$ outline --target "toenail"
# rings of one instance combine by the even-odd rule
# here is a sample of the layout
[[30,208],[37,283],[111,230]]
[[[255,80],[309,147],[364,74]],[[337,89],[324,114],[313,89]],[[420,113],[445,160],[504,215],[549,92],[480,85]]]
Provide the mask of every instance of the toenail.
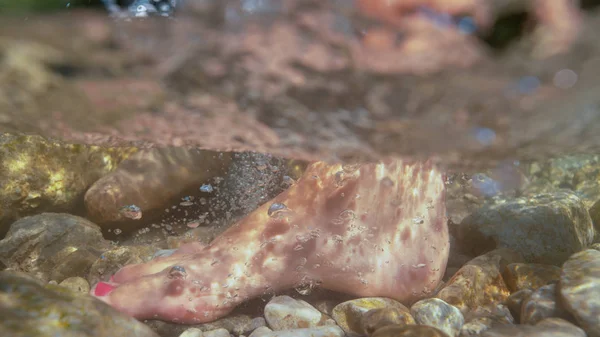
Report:
[[107,283],[103,282],[99,282],[96,286],[94,293],[95,296],[104,296],[110,293],[115,287]]

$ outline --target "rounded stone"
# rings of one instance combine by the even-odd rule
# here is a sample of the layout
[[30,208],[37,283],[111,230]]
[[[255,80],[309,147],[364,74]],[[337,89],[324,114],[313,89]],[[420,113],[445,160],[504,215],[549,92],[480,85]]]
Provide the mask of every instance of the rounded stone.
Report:
[[534,264],[514,263],[508,265],[503,272],[503,277],[509,290],[513,293],[523,289],[528,289],[535,290],[553,281],[557,281],[560,277],[561,269],[557,266],[541,264]]
[[521,310],[523,302],[529,298],[533,292],[531,289],[522,289],[510,295],[505,302],[506,305],[510,311],[516,322],[521,322]]
[[197,328],[189,328],[179,335],[179,337],[203,337],[203,331]]
[[362,335],[363,333],[361,323],[362,318],[364,314],[373,309],[396,308],[402,311],[409,312],[408,308],[399,302],[388,298],[378,297],[372,297],[370,298],[363,298],[347,301],[339,304],[333,309],[332,316],[337,323],[344,331],[347,335],[351,336]]
[[571,312],[578,322],[580,327],[583,328],[589,337],[600,337],[600,251],[588,249],[572,255],[563,266],[560,282],[560,294],[566,308]]
[[520,318],[522,324],[528,324],[533,325],[545,318],[556,317],[568,319],[570,315],[566,309],[562,307],[558,300],[556,284],[551,284],[539,288],[535,291],[524,301],[522,305]]
[[74,292],[83,293],[89,293],[90,289],[90,286],[88,282],[84,278],[80,277],[71,277],[62,281],[59,285],[67,288]]
[[432,326],[439,329],[452,337],[457,336],[461,329],[464,323],[464,319],[463,315],[459,309],[438,298],[431,298],[419,301],[412,306],[410,311],[415,320],[418,324]]
[[371,337],[450,337],[442,331],[433,327],[424,325],[393,325],[384,327],[376,331]]
[[265,318],[270,328],[275,331],[314,327],[326,324],[327,318],[321,312],[305,301],[294,299],[288,296],[276,296],[265,306],[264,312]]
[[595,235],[593,224],[585,204],[577,195],[566,191],[552,192],[499,201],[482,207],[464,219],[457,230],[457,241],[467,251],[473,254],[479,254],[483,251],[501,247],[510,248],[522,254],[526,262],[533,263],[549,264],[559,266],[563,264],[571,254],[579,251],[592,243]]
[[361,321],[362,332],[368,335],[383,327],[390,325],[400,325],[415,324],[415,321],[408,310],[409,309],[391,308],[379,308],[377,309],[373,309],[368,311],[362,316]]

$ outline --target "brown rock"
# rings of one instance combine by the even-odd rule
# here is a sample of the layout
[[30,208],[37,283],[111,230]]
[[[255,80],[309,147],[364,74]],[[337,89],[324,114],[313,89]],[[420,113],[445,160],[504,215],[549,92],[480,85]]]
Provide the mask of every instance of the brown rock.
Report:
[[585,330],[589,337],[600,337],[600,251],[589,249],[575,254],[570,257],[568,261],[564,264],[560,280],[560,296],[567,310],[571,312],[579,324],[579,326]]
[[524,289],[528,289],[535,290],[553,281],[556,281],[560,278],[561,268],[551,265],[514,263],[516,264],[509,264],[505,269],[503,273],[504,281],[511,292],[515,292]]
[[436,297],[460,309],[463,314],[481,307],[493,307],[503,302],[510,294],[500,272],[508,263],[517,262],[520,257],[509,250],[501,249],[486,254],[473,259],[460,269],[447,283],[443,289],[439,291]]
[[557,289],[556,284],[551,284],[539,288],[535,291],[523,302],[520,315],[521,323],[533,325],[545,318],[555,317],[569,320],[573,318],[566,309],[562,307],[561,303],[559,303],[557,296]]
[[521,310],[523,302],[529,298],[534,291],[526,288],[513,293],[508,297],[505,303],[509,309],[513,317],[517,323],[521,322]]
[[372,309],[368,311],[361,317],[361,324],[363,333],[370,335],[380,328],[390,325],[404,325],[415,324],[415,321],[408,310],[409,309],[393,308],[379,308],[377,309]]
[[433,327],[422,325],[390,325],[382,328],[376,331],[371,337],[447,337],[449,336],[440,330]]
[[362,317],[369,311],[375,309],[396,309],[400,312],[407,313],[400,317],[414,324],[414,320],[412,317],[408,308],[399,302],[388,298],[378,297],[372,297],[370,298],[361,298],[348,301],[341,303],[334,308],[332,313],[332,317],[348,336],[363,335]]

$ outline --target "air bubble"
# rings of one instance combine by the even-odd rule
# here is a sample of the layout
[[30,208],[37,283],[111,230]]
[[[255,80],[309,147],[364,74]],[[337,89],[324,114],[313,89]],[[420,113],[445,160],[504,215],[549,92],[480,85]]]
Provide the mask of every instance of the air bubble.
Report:
[[168,274],[168,277],[171,279],[185,279],[187,275],[185,268],[177,265],[178,266],[173,266],[170,270]]
[[353,210],[348,209],[341,212],[338,217],[332,220],[332,223],[336,225],[349,224],[353,223],[356,219],[356,215]]
[[113,230],[114,234],[118,235],[122,233],[122,230],[118,228]]
[[187,207],[188,206],[192,206],[193,204],[194,197],[192,196],[187,196],[182,198],[182,202],[180,202],[180,205],[183,206]]
[[418,216],[412,219],[413,223],[419,225],[424,223],[424,219],[422,217]]
[[210,193],[214,191],[213,186],[209,184],[204,184],[198,189],[202,192],[206,193]]
[[269,208],[267,212],[268,216],[271,217],[277,217],[284,213],[284,212],[288,210],[287,206],[285,204],[281,203],[273,203]]

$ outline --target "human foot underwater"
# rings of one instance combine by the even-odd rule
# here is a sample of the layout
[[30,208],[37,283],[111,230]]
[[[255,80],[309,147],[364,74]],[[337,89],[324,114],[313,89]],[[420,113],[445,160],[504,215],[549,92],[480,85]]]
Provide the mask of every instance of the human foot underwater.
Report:
[[158,257],[147,263],[127,266],[116,273],[109,282],[100,282],[90,290],[92,294],[119,310],[138,319],[157,319],[188,324],[210,322],[226,315],[243,302],[268,293],[274,293],[304,285],[311,285],[360,297],[381,296],[408,303],[427,296],[435,289],[444,274],[449,252],[449,237],[446,218],[444,179],[442,173],[430,162],[410,163],[395,159],[376,163],[357,165],[331,165],[321,162],[311,164],[297,183],[238,222],[205,247],[198,243],[186,244],[169,257]]

